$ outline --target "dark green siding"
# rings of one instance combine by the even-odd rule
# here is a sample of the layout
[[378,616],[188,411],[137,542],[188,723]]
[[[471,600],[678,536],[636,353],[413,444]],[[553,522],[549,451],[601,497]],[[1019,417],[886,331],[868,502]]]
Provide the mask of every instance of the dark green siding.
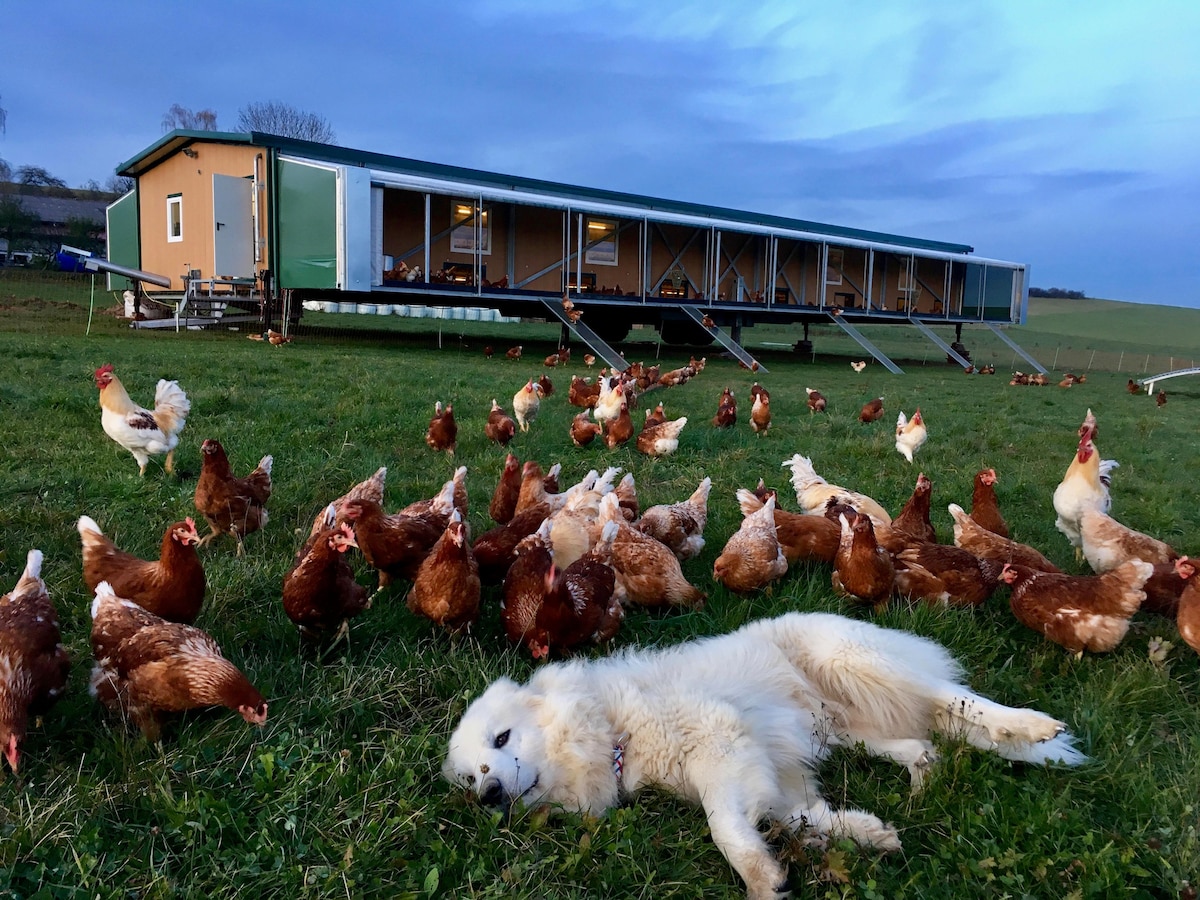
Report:
[[277,264],[280,289],[299,288],[334,289],[337,285],[336,175],[334,171],[280,160],[277,170],[278,201],[277,218],[279,257]]
[[[108,260],[119,265],[141,269],[138,227],[138,202],[136,188],[109,206],[107,210],[107,256]],[[107,290],[121,291],[132,288],[132,283],[125,277],[108,274]]]

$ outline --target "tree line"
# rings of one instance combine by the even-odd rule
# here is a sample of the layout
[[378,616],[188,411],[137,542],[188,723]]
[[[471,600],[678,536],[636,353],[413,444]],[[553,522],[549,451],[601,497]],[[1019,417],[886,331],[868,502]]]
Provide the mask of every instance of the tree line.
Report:
[[1030,287],[1029,292],[1030,297],[1062,299],[1085,299],[1086,295],[1083,291],[1062,289],[1057,287],[1047,288]]

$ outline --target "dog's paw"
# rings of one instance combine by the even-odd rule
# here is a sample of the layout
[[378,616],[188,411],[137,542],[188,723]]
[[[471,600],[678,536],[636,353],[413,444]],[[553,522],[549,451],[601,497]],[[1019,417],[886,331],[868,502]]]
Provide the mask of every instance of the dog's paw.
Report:
[[910,778],[911,790],[913,794],[919,793],[924,787],[927,778],[932,768],[940,758],[936,751],[929,749],[922,752],[908,767]]
[[1013,709],[1012,714],[987,723],[987,730],[990,738],[997,743],[1040,743],[1054,738],[1066,731],[1068,727],[1063,723],[1035,710],[1021,709]]

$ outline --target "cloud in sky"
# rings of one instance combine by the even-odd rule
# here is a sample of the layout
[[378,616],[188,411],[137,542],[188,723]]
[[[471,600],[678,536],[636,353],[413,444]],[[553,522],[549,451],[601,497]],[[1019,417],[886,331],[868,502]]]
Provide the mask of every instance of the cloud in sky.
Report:
[[160,120],[172,103],[217,110],[221,127],[232,128],[241,105],[274,98],[327,117],[346,146],[473,167],[970,244],[983,256],[1028,262],[1036,285],[1081,289],[1094,296],[1200,306],[1200,153],[1200,66],[1189,40],[1200,31],[1200,4],[1185,2],[1050,4],[1021,0],[828,4],[590,3],[556,0],[487,0],[481,3],[234,3],[229,0],[169,7],[150,1],[111,4],[54,3],[54,15],[6,16],[5,59],[0,60],[0,102],[10,114],[0,153],[11,165],[38,164],[74,184],[100,179],[162,135]]

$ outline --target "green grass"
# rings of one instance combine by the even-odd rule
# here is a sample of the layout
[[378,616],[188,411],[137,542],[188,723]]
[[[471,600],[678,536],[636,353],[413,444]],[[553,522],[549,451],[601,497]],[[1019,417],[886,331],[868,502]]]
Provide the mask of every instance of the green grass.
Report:
[[[381,335],[310,334],[279,350],[232,333],[134,333],[112,318],[96,316],[85,338],[87,296],[77,288],[53,299],[76,308],[23,305],[0,318],[0,355],[9,363],[0,385],[0,587],[12,588],[31,546],[46,552],[44,571],[74,663],[68,695],[30,732],[21,777],[0,776],[0,897],[102,896],[427,897],[737,897],[742,887],[710,840],[701,811],[652,792],[601,820],[525,812],[505,822],[439,779],[446,738],[469,700],[500,673],[526,678],[533,662],[505,644],[493,588],[475,634],[456,643],[408,613],[399,584],[352,624],[350,650],[321,665],[306,657],[279,601],[280,580],[316,511],[354,482],[387,464],[389,509],[433,494],[458,463],[468,465],[472,527],[479,534],[504,454],[482,437],[491,397],[505,404],[553,346],[555,328],[454,323],[439,349],[433,320]],[[793,570],[769,593],[737,598],[712,583],[710,566],[739,520],[733,491],[758,481],[787,488],[780,461],[802,451],[829,480],[866,491],[895,512],[907,499],[919,469],[933,478],[938,536],[951,539],[947,502],[969,503],[972,474],[983,465],[998,469],[1000,501],[1015,535],[1075,572],[1071,549],[1054,527],[1050,495],[1065,469],[1086,407],[1095,409],[1104,455],[1122,461],[1113,484],[1115,516],[1195,553],[1200,519],[1193,477],[1200,460],[1194,425],[1200,382],[1180,379],[1166,408],[1124,393],[1125,374],[1097,372],[1075,389],[1008,387],[1006,378],[966,377],[934,356],[897,378],[874,366],[856,376],[842,357],[803,362],[785,353],[766,353],[776,425],[760,440],[745,426],[750,375],[711,351],[700,378],[649,397],[690,420],[676,456],[652,461],[629,449],[573,448],[568,437],[567,372],[549,372],[558,387],[533,429],[511,448],[523,459],[564,463],[564,482],[612,462],[634,472],[643,506],[683,499],[706,474],[713,478],[707,548],[684,572],[710,593],[706,610],[668,616],[632,611],[615,646],[673,643],[790,610],[834,610],[865,617],[831,595],[828,570],[812,565]],[[971,686],[1002,702],[1034,706],[1068,721],[1094,762],[1079,770],[1022,767],[950,743],[924,794],[910,796],[904,770],[854,750],[838,752],[821,771],[830,799],[867,807],[900,828],[905,850],[885,858],[841,844],[827,853],[780,839],[799,897],[1174,897],[1200,870],[1197,800],[1200,796],[1200,662],[1169,621],[1142,615],[1116,652],[1077,660],[1015,622],[1003,593],[973,613],[892,606],[878,621],[941,640],[964,662]],[[201,550],[211,587],[200,620],[271,701],[267,727],[255,730],[224,709],[186,714],[154,746],[108,719],[87,694],[90,626],[75,519],[86,512],[126,549],[151,558],[168,523],[193,511],[200,441],[219,437],[242,473],[268,452],[276,459],[270,524],[247,540],[243,559],[223,540]],[[139,480],[134,460],[102,433],[91,371],[111,361],[136,401],[149,402],[158,377],[178,378],[194,402],[172,478],[155,462]],[[930,440],[911,467],[892,448],[890,420],[919,404],[930,425]],[[461,428],[454,461],[424,446],[425,427],[436,400],[453,400]],[[727,383],[743,405],[738,429],[719,432],[707,424]],[[855,421],[860,403],[882,393],[890,415],[872,427]],[[629,355],[679,365],[688,353],[642,342]],[[483,359],[481,347],[525,342],[524,363]],[[828,416],[809,417],[803,387],[818,387],[831,399]],[[1174,643],[1165,665],[1151,662],[1146,645],[1157,634]],[[912,335],[902,358],[920,360],[924,345]],[[373,574],[355,559],[362,583]]]

